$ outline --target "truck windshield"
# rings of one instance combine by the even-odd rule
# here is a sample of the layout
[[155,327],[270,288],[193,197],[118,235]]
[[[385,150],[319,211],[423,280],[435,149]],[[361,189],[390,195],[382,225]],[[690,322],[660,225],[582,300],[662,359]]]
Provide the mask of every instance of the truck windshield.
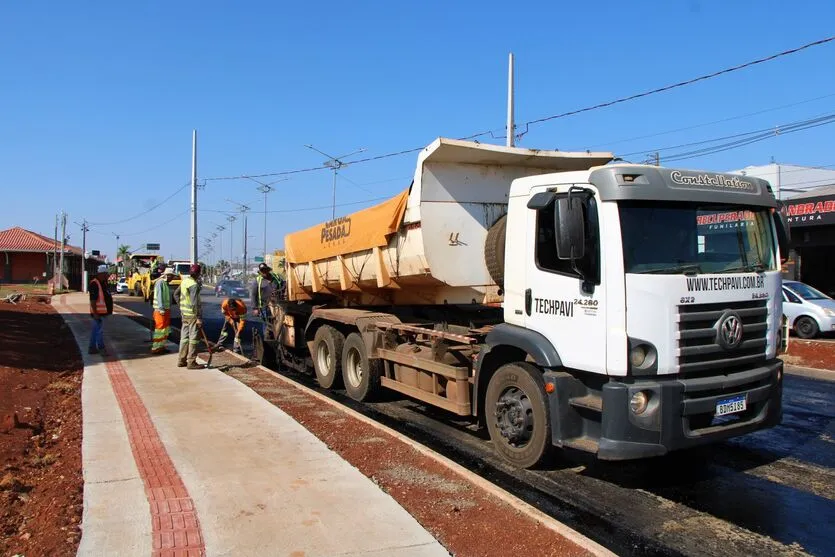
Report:
[[686,274],[705,273],[730,273],[774,270],[775,266],[770,210],[762,207],[753,208],[727,205],[636,201],[619,203],[619,208],[626,273]]

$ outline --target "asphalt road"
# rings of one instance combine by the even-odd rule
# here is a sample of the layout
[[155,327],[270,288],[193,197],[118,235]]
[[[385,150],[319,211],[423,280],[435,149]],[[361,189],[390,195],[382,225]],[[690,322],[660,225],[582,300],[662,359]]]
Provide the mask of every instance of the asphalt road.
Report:
[[[478,473],[621,555],[779,555],[790,554],[835,555],[835,382],[786,373],[784,381],[784,417],[780,426],[722,443],[648,460],[614,463],[601,462],[580,453],[562,452],[543,471],[514,470],[494,455],[485,431],[469,421],[394,394],[377,403],[357,404],[338,392],[326,394],[421,442]],[[222,323],[218,299],[204,295],[204,320],[208,334],[216,339]],[[133,298],[118,296],[117,303],[144,315],[150,315],[149,307]],[[320,391],[310,377],[283,370],[281,373]],[[248,326],[246,342],[251,338]]]
[[[220,307],[223,298],[214,296],[204,291],[201,295],[203,306],[203,324],[206,334],[210,341],[214,342],[218,340],[224,321]],[[114,294],[114,302],[123,307],[140,314],[148,318],[152,318],[152,308],[140,298],[119,294]],[[253,326],[259,322],[255,316],[248,315],[247,320],[251,322],[246,325],[241,340],[244,351],[248,354],[251,348],[252,335],[251,331]],[[178,306],[172,306],[172,326],[178,328],[182,325]],[[232,348],[232,331],[228,327],[227,331],[229,336],[225,344],[228,348]],[[252,309],[247,302],[248,310]]]

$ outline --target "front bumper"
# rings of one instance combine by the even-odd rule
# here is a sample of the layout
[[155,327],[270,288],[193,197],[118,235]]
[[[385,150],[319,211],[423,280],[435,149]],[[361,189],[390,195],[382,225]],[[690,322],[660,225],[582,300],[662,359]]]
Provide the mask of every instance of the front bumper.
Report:
[[[603,411],[599,443],[598,458],[606,460],[620,460],[659,456],[673,450],[705,444],[752,432],[779,424],[782,416],[782,360],[775,359],[755,368],[707,377],[659,377],[627,381],[611,381],[603,386]],[[747,399],[747,410],[739,414],[717,419],[712,418],[718,401],[735,395],[745,395]],[[629,409],[629,401],[636,391],[650,391],[650,403],[643,415],[636,415]]]

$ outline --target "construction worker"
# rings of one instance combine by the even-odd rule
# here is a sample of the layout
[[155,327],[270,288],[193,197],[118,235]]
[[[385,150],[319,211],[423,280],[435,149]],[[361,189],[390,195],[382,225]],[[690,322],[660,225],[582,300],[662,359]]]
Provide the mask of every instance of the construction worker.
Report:
[[228,335],[226,329],[227,325],[231,326],[235,334],[233,342],[233,351],[238,354],[242,353],[240,338],[245,326],[246,306],[240,299],[234,298],[227,298],[222,301],[221,307],[225,321],[221,333],[218,344],[222,345],[225,341]]
[[261,263],[258,267],[259,272],[255,279],[252,283],[250,289],[251,303],[253,308],[252,312],[254,316],[259,316],[263,323],[263,337],[267,338],[269,311],[268,305],[273,293],[277,291],[280,293],[283,289],[283,280],[274,273],[271,268],[265,263]]
[[112,296],[107,287],[108,271],[108,265],[100,265],[97,269],[97,274],[90,282],[88,286],[90,305],[90,313],[93,320],[93,325],[88,347],[88,354],[106,353],[103,338],[103,318],[113,313],[113,303]]
[[174,278],[175,274],[173,268],[166,268],[163,272],[161,277],[157,278],[154,283],[153,296],[153,312],[154,330],[151,351],[154,354],[164,354],[170,352],[166,346],[170,332],[171,316],[171,294],[169,284]]
[[175,301],[179,306],[182,319],[179,353],[178,367],[187,367],[187,369],[201,369],[196,361],[197,351],[202,325],[202,305],[200,295],[202,285],[200,281],[201,269],[198,264],[192,264],[189,269],[189,276],[183,277],[181,284],[174,294]]

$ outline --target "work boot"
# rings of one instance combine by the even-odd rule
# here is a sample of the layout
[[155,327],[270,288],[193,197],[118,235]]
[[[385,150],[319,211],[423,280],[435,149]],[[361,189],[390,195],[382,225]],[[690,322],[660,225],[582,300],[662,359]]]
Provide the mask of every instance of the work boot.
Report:
[[97,348],[91,347],[88,350],[88,354],[94,355],[95,354],[99,354],[99,350]]
[[151,351],[152,354],[158,355],[163,354],[167,354],[171,352],[168,348],[164,347],[162,348],[156,349]]
[[186,365],[187,369],[192,370],[198,370],[205,369],[204,366],[200,365],[195,362],[191,362]]
[[187,367],[187,365],[186,361],[182,360],[179,360],[177,364],[177,367]]

